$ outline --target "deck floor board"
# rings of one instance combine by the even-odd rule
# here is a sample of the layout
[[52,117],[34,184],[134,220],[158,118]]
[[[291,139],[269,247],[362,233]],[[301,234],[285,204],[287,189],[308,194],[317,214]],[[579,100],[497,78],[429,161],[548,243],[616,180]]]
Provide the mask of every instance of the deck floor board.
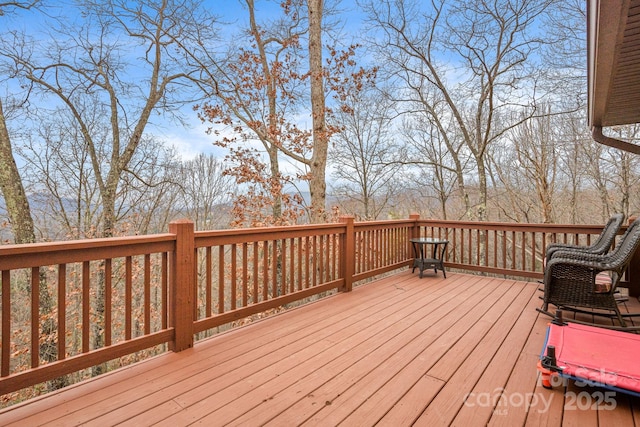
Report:
[[[572,381],[548,391],[540,385],[536,365],[549,319],[534,311],[540,305],[538,284],[450,272],[448,279],[430,274],[421,279],[407,270],[354,289],[197,342],[193,348],[179,353],[168,353],[0,411],[0,425],[136,425],[204,425],[279,426],[386,425],[393,426],[416,425],[545,425],[549,426],[596,425],[634,426],[640,422],[640,398],[617,393],[613,405],[584,406],[587,396],[595,396],[603,390],[576,386]],[[625,306],[640,312],[640,304],[633,298]]]

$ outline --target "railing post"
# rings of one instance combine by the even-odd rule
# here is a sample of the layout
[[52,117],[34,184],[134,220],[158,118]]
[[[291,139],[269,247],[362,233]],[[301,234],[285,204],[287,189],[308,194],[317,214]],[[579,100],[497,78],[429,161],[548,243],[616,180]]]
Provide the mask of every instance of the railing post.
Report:
[[171,350],[177,352],[193,347],[193,331],[195,296],[195,257],[194,224],[191,220],[182,219],[171,222],[169,226],[169,232],[176,235],[176,242],[175,251],[170,254],[169,319],[169,326],[175,329],[174,341],[169,345]]
[[[637,251],[633,254],[629,265],[627,271],[629,283],[629,295],[632,297],[640,297],[640,250],[635,250]],[[635,222],[636,217],[629,217],[629,226],[634,220]]]
[[345,233],[342,242],[341,260],[342,262],[342,272],[345,283],[343,287],[339,290],[343,292],[348,292],[352,291],[353,283],[353,277],[355,273],[355,237],[354,216],[344,215],[346,216],[340,216],[340,222],[344,223],[346,227]]
[[413,221],[414,221],[414,224],[411,232],[411,236],[409,236],[410,239],[415,238],[419,238],[420,236],[420,230],[418,222],[420,218],[419,214],[413,213],[415,214],[410,214],[409,218]]
[[[420,215],[416,213],[412,213],[409,217],[414,223],[410,233],[409,239],[417,238],[421,237],[420,234],[420,228],[419,223]],[[412,258],[415,256],[411,242],[407,242],[408,243],[407,252],[407,257]],[[413,267],[410,263],[409,268]]]

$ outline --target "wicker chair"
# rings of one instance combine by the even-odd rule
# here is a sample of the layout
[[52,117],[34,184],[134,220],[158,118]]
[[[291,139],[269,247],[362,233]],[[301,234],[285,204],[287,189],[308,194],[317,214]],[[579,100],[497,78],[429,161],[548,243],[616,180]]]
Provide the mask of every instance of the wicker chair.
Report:
[[609,251],[622,224],[624,219],[624,214],[614,214],[609,220],[603,229],[603,230],[595,242],[589,246],[584,246],[560,243],[552,243],[547,246],[545,258],[548,262],[557,251],[573,250],[597,254],[603,254]]
[[[600,315],[604,315],[617,318],[623,328],[627,327],[623,316],[620,312],[614,293],[619,282],[636,250],[640,245],[640,217],[630,225],[622,236],[619,244],[610,252],[606,254],[597,254],[572,250],[557,250],[545,265],[543,306],[537,310],[553,317],[548,310],[549,303],[561,309]],[[611,279],[610,287],[604,288],[596,285],[596,276],[601,272],[609,272]]]

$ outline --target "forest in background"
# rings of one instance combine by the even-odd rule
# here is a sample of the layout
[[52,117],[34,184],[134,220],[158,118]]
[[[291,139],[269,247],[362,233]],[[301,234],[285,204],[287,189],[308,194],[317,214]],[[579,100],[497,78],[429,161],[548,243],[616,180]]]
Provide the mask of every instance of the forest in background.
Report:
[[[554,223],[603,223],[614,211],[634,216],[640,209],[637,189],[640,176],[636,156],[595,144],[586,126],[586,6],[583,1],[515,0],[466,2],[397,0],[345,2],[239,0],[234,12],[208,1],[77,1],[64,3],[45,1],[12,1],[1,6],[0,55],[0,178],[4,200],[3,241],[9,243],[166,232],[170,220],[187,217],[200,229],[331,221],[339,214],[353,214],[358,220],[404,218],[415,212],[426,218]],[[212,149],[185,160],[164,135],[186,133],[204,124]],[[635,142],[638,129],[633,126],[609,130],[619,138]],[[363,17],[355,29],[350,16]]]

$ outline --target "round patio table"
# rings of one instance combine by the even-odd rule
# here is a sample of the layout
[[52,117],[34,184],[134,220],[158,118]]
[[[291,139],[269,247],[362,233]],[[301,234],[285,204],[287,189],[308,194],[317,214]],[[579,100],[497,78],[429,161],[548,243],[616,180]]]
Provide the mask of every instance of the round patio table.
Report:
[[[412,274],[417,266],[419,269],[419,277],[423,278],[423,271],[427,269],[433,268],[435,273],[440,269],[443,273],[444,278],[446,278],[446,273],[443,262],[445,252],[449,241],[442,239],[427,237],[420,238],[409,239],[413,246],[415,257],[413,265]],[[432,251],[429,251],[429,246],[432,246]]]

